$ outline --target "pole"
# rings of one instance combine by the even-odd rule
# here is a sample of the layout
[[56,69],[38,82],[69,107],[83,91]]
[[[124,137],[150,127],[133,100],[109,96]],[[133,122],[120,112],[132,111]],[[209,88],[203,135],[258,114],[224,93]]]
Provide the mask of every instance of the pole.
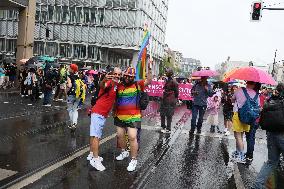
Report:
[[276,48],[274,59],[272,71],[272,77],[274,77],[274,71],[276,62],[277,50]]
[[263,10],[284,10],[284,8],[268,8],[264,7]]

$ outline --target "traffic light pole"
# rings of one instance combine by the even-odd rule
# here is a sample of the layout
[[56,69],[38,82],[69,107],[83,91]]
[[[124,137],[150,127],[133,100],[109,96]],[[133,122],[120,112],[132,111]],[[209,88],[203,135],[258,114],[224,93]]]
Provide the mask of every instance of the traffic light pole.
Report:
[[263,10],[284,10],[284,8],[268,8],[264,7]]

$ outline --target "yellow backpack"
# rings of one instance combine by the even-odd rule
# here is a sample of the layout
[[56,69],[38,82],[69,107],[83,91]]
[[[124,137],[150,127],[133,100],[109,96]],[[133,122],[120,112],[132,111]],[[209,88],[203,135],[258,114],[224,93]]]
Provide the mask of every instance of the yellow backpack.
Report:
[[75,88],[75,95],[76,99],[80,99],[82,103],[83,102],[85,101],[86,93],[86,84],[80,79],[76,79],[75,82],[76,87]]

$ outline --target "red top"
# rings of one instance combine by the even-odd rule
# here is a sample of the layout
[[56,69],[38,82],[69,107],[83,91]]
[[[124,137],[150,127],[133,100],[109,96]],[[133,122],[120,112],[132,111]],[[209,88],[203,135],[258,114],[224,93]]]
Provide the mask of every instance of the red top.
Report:
[[[101,88],[99,92],[98,97],[100,97],[97,101],[95,105],[95,106],[92,107],[92,113],[95,113],[101,115],[105,117],[108,117],[109,112],[110,112],[115,101],[116,95],[117,85],[118,84],[111,80],[110,80],[105,83],[105,89]],[[103,96],[101,96],[104,92],[105,94]],[[109,92],[105,92],[106,89]],[[110,86],[110,90],[109,88]]]

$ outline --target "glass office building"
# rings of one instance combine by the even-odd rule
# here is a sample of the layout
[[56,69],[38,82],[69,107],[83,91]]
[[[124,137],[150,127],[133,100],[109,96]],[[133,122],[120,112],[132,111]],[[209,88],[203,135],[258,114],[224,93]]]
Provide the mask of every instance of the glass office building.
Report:
[[[113,65],[117,65],[124,68],[130,65],[137,58],[137,54],[143,35],[143,28],[146,23],[152,35],[151,39],[149,49],[156,63],[159,63],[164,55],[165,34],[168,8],[168,0],[37,0],[36,18],[34,51],[34,55],[48,55],[58,57],[59,61],[70,61],[85,64],[94,64],[97,68],[101,67],[104,68],[107,64]],[[18,31],[18,12],[15,10],[0,10],[0,52],[5,53],[14,53],[16,48],[16,42]]]

